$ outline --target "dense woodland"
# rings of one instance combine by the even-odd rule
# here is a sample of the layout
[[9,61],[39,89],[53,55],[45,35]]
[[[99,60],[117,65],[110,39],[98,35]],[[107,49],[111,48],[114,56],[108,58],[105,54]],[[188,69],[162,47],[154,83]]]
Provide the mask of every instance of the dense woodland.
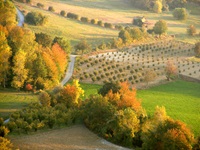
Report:
[[33,88],[36,89],[50,88],[58,84],[62,78],[65,71],[68,63],[68,59],[70,52],[70,43],[65,39],[61,37],[49,37],[48,35],[41,33],[35,34],[30,30],[17,26],[16,17],[16,10],[12,2],[8,1],[1,1],[0,18],[0,32],[1,36],[0,39],[1,47],[0,54],[1,52],[0,67],[0,85],[3,87],[13,87],[19,90],[20,89],[25,87],[25,85],[29,84],[33,85]]

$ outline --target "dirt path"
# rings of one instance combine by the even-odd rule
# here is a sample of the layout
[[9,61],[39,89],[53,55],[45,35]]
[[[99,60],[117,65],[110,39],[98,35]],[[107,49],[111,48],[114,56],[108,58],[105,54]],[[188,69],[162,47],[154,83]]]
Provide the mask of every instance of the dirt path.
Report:
[[45,150],[129,150],[129,149],[118,146],[104,140],[99,137],[87,129],[85,126],[81,125],[74,125],[74,126],[61,129],[57,129],[52,131],[45,132],[32,135],[26,135],[14,137],[11,137],[11,141],[12,141],[16,148],[18,148],[22,150],[40,150],[38,149]]

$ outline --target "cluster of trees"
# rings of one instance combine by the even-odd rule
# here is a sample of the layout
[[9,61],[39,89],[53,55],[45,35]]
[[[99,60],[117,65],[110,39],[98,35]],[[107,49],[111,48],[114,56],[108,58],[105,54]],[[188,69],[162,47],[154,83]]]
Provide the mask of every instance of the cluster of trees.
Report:
[[92,95],[84,101],[81,100],[84,93],[77,80],[73,80],[73,84],[69,84],[64,87],[57,87],[50,91],[42,91],[39,96],[39,103],[34,103],[18,112],[11,114],[10,121],[6,125],[11,132],[24,133],[36,132],[40,129],[58,127],[62,125],[66,125],[68,126],[80,122],[84,122],[87,127],[99,135],[112,142],[128,147],[142,147],[142,149],[174,149],[178,150],[185,149],[191,149],[199,146],[199,141],[194,142],[194,136],[184,123],[173,119],[166,115],[165,107],[156,107],[155,113],[152,117],[148,117],[140,102],[136,97],[136,89],[129,89],[129,86],[127,82],[119,83],[106,83],[99,91],[99,95]]
[[37,25],[41,25],[41,26],[47,23],[48,22],[48,18],[40,13],[38,12],[30,12],[26,15],[25,20],[28,24],[39,26]]
[[[66,40],[60,37],[55,37],[53,41],[50,37],[42,33],[36,34],[29,30],[16,26],[16,17],[12,17],[8,12],[15,12],[14,14],[16,15],[16,10],[13,4],[8,1],[1,1],[2,9],[0,9],[2,16],[0,24],[0,82],[0,86],[5,87],[9,87],[11,86],[17,89],[23,88],[29,83],[35,88],[50,88],[58,84],[62,77],[67,66],[68,62],[68,56],[70,53],[70,49],[71,49],[69,41]],[[48,38],[50,39],[46,45],[44,44]],[[10,17],[15,20],[10,20]]]
[[185,6],[187,2],[187,0],[131,0],[133,3],[134,7],[136,7],[147,10],[151,10],[155,12],[160,13],[163,11],[168,11],[169,9],[180,8],[185,7]]

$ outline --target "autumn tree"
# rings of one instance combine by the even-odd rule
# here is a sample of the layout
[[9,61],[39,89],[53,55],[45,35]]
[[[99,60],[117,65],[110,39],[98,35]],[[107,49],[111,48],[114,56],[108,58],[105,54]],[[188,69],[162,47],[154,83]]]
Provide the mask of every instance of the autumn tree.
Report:
[[153,70],[147,70],[144,75],[144,80],[147,84],[148,87],[149,82],[154,81],[157,76],[155,71]]
[[26,59],[26,53],[24,51],[20,50],[19,50],[14,57],[13,60],[14,65],[13,68],[12,67],[14,78],[13,76],[12,86],[17,89],[19,89],[23,87],[24,85],[25,80],[27,79],[28,71],[25,67]]
[[60,80],[64,73],[66,69],[67,65],[67,55],[65,51],[56,43],[52,46],[52,56],[57,66],[59,75],[59,80]]
[[152,9],[154,12],[158,13],[162,13],[162,7],[163,9],[162,2],[158,0],[156,0],[154,3],[154,5]]
[[17,24],[16,20],[16,16],[17,14],[16,9],[14,5],[11,1],[7,0],[3,1],[5,0],[1,0],[0,3],[0,24],[4,26],[8,25],[9,26],[15,26]]
[[71,54],[71,48],[72,48],[69,40],[66,39],[62,37],[55,37],[53,41],[53,44],[58,43],[61,48],[65,51],[67,55]]
[[166,33],[167,29],[168,29],[167,24],[164,20],[160,20],[157,22],[156,23],[153,28],[153,29],[156,35],[157,34],[162,35],[162,34]]
[[61,98],[59,99],[58,100],[59,103],[64,103],[68,108],[71,107],[76,107],[80,105],[81,99],[80,99],[83,95],[84,97],[84,90],[81,88],[78,80],[73,80],[73,81],[72,85],[68,84],[65,86],[61,92]]
[[172,79],[177,76],[178,72],[177,67],[175,66],[173,62],[169,61],[168,61],[165,68],[167,80],[170,81],[168,80]]
[[147,149],[153,149],[157,150],[164,149],[178,150],[185,149],[192,150],[192,146],[194,139],[194,137],[189,128],[183,123],[179,121],[174,120],[167,116],[164,107],[162,108],[157,107],[157,113],[155,113],[153,118],[147,121],[145,125],[146,125],[143,129],[143,134],[142,138],[144,143],[142,144],[142,148],[146,150]]
[[190,25],[189,27],[188,25],[187,31],[188,35],[193,36],[195,35],[197,31],[195,26],[194,25]]
[[195,46],[194,50],[196,57],[200,57],[200,42],[197,42],[196,44],[195,42]]
[[0,31],[0,84],[1,82],[3,86],[5,89],[8,73],[9,75],[10,68],[10,64],[9,60],[12,54],[12,53],[6,39],[5,34],[4,32]]

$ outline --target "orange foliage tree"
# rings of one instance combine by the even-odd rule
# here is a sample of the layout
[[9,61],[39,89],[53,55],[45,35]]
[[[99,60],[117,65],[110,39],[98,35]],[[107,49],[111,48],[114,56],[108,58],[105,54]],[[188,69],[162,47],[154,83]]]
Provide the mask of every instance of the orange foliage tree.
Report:
[[54,60],[57,65],[58,70],[60,78],[64,73],[67,65],[67,55],[65,51],[57,44],[59,43],[55,43],[52,47],[52,56]]
[[171,79],[173,79],[178,73],[177,67],[175,66],[173,62],[169,61],[168,61],[166,65],[166,69],[165,67],[166,72],[166,76],[168,81]]
[[128,82],[124,82],[120,83],[121,88],[118,93],[113,93],[111,89],[109,92],[106,96],[111,103],[118,106],[119,109],[123,108],[130,107],[136,111],[136,112],[140,112],[142,108],[141,105],[140,101],[136,98],[136,89],[132,88],[133,89],[129,89],[129,85]]

